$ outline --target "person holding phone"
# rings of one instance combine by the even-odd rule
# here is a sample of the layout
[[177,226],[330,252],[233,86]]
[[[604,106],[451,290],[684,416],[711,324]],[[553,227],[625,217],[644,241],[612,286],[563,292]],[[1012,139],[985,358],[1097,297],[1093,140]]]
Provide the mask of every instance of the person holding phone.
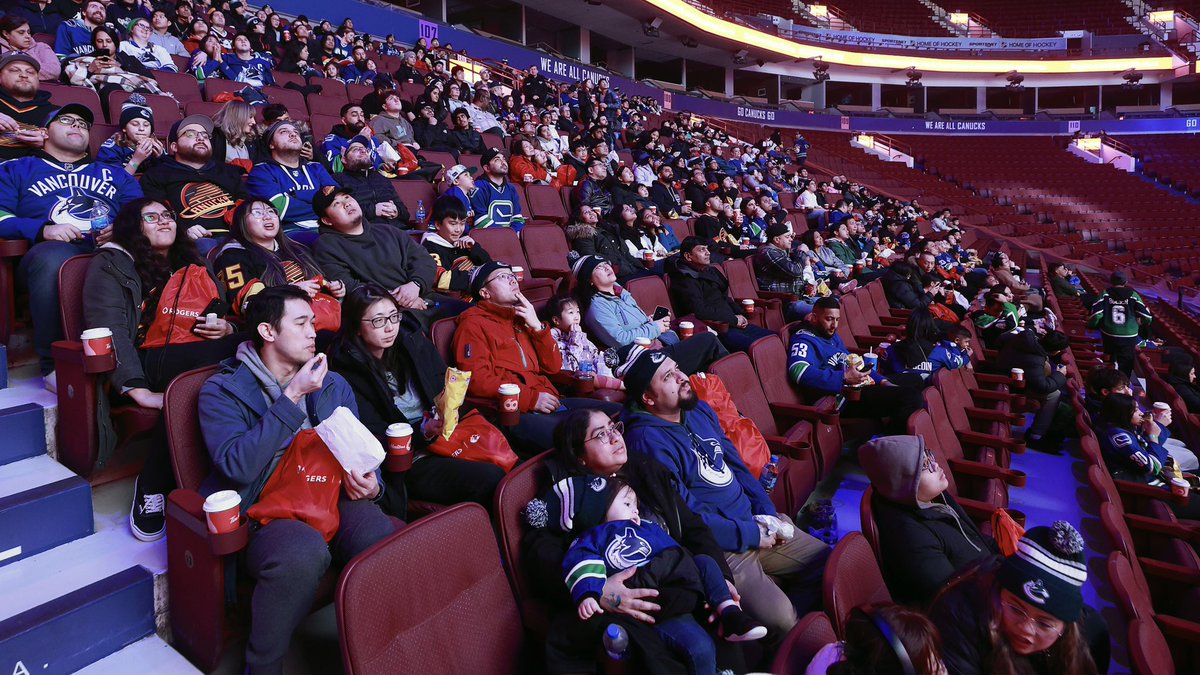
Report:
[[[165,386],[178,374],[231,357],[241,338],[233,337],[234,327],[223,318],[224,311],[208,311],[196,320],[192,331],[200,340],[153,349],[141,349],[147,324],[158,314],[159,293],[176,271],[190,265],[208,266],[196,251],[194,241],[177,227],[175,214],[162,202],[140,197],[122,207],[112,225],[111,241],[101,245],[89,263],[83,299],[85,327],[111,329],[117,368],[110,374],[111,394],[127,397],[144,408],[162,409]],[[134,536],[143,541],[153,541],[163,536],[162,497],[175,485],[164,435],[161,443],[155,443],[135,486],[134,505],[129,519]]]
[[116,30],[107,26],[99,26],[92,31],[92,53],[70,60],[65,67],[65,76],[70,84],[76,86],[88,86],[96,90],[100,97],[102,106],[107,108],[109,95],[114,91],[141,92],[152,94],[162,93],[150,70],[134,57],[120,51],[121,38]]

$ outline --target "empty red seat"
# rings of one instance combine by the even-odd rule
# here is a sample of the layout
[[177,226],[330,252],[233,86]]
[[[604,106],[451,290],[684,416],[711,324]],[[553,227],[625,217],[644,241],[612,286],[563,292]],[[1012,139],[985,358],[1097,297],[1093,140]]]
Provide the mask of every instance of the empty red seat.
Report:
[[308,94],[306,98],[308,110],[311,116],[323,115],[327,116],[340,117],[341,109],[348,101],[343,97],[342,98],[322,93],[320,94]]
[[427,219],[431,215],[434,201],[436,196],[432,185],[424,180],[414,179],[395,179],[391,182],[401,200],[408,209],[410,216],[409,225],[424,229],[426,224],[416,222],[416,213],[419,204],[424,206]]
[[176,73],[165,71],[155,71],[154,76],[161,89],[172,94],[178,103],[182,106],[189,102],[204,100],[197,80],[192,74],[184,72]]
[[824,610],[829,617],[837,635],[844,638],[844,629],[851,610],[858,607],[892,602],[892,597],[888,591],[872,549],[860,532],[848,532],[834,549],[826,563],[823,582],[824,600]]
[[39,86],[40,91],[50,92],[50,101],[56,106],[60,107],[72,103],[82,104],[91,110],[96,122],[103,122],[106,118],[96,91],[88,87],[78,87],[66,85],[53,84],[42,82]]

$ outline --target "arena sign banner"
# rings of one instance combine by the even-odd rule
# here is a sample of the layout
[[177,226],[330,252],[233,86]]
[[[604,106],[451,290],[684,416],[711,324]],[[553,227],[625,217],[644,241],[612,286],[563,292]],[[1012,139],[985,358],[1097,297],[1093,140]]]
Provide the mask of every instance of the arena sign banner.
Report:
[[853,47],[866,50],[877,49],[930,51],[1066,51],[1068,41],[1062,37],[1030,38],[1004,38],[1000,37],[984,38],[925,37],[824,30],[805,26],[793,25],[791,29],[779,28],[779,36],[799,41]]

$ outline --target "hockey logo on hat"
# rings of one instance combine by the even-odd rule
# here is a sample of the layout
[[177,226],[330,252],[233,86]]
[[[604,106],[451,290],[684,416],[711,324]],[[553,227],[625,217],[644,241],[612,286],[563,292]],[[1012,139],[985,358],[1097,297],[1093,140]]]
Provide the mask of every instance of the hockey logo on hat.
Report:
[[1031,601],[1040,605],[1044,605],[1050,597],[1050,593],[1046,588],[1044,582],[1040,579],[1027,582],[1023,585],[1024,595]]

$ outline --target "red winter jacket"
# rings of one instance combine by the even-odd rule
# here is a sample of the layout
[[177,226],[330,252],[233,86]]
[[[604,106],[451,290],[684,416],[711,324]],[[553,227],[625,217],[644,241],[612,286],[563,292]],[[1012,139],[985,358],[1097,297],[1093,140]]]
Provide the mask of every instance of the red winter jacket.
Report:
[[501,384],[512,383],[520,385],[519,411],[531,412],[541,392],[548,393],[556,397],[560,395],[548,376],[558,374],[562,368],[562,355],[546,324],[536,333],[529,330],[522,320],[516,318],[514,309],[483,301],[458,316],[453,348],[457,368],[472,372],[468,391],[470,395],[494,399]]

